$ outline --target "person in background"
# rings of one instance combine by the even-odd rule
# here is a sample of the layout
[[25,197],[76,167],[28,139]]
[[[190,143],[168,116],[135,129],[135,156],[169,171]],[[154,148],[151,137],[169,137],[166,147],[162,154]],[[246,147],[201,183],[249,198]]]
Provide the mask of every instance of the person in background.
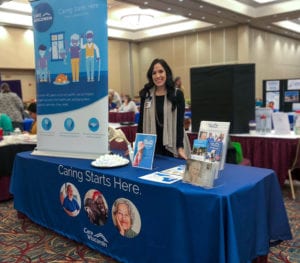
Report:
[[116,111],[117,109],[117,104],[113,102],[113,98],[112,94],[108,94],[108,105],[109,111]]
[[162,59],[156,58],[152,62],[148,70],[147,75],[148,82],[140,92],[141,103],[140,110],[140,115],[138,127],[138,132],[140,133],[157,134],[157,140],[155,153],[163,155],[180,157],[186,159],[190,153],[190,148],[187,137],[184,131],[184,123],[185,101],[183,93],[180,89],[175,89],[172,71],[166,61]]
[[118,92],[114,91],[113,89],[109,89],[109,96],[113,97],[112,98],[112,102],[116,104],[117,108],[119,108],[121,106],[122,102],[121,97]]
[[23,119],[24,107],[23,103],[21,99],[16,93],[12,92],[8,83],[6,82],[5,82],[1,84],[0,89],[1,93],[0,94],[0,112],[6,114],[11,118],[12,124],[14,129],[19,128],[22,132],[23,128]]
[[122,104],[119,109],[119,111],[124,112],[132,112],[137,113],[138,111],[137,107],[135,103],[131,98],[129,95],[124,95],[124,100]]
[[3,130],[3,135],[8,135],[12,132],[13,132],[14,129],[13,128],[12,122],[10,118],[7,114],[0,113],[0,128],[4,129]]
[[175,88],[180,89],[183,93],[184,91],[184,86],[183,88],[181,77],[177,76],[174,81],[175,85]]
[[31,118],[33,119],[33,122],[30,130],[30,134],[37,134],[37,119],[36,106],[36,102],[32,102],[28,107],[28,109],[27,109]]
[[269,108],[273,110],[275,109],[275,105],[274,101],[269,101],[267,105],[267,108]]

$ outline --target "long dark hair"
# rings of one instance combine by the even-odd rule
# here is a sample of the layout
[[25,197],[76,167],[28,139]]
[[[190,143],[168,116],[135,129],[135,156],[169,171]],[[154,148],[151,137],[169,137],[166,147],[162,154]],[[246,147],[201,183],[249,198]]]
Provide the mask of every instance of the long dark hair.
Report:
[[156,64],[160,64],[164,69],[166,73],[166,82],[167,98],[172,104],[172,110],[175,110],[176,106],[175,85],[173,78],[173,74],[171,69],[170,67],[164,59],[157,58],[152,61],[152,62],[147,72],[147,75],[148,83],[145,84],[143,89],[139,92],[140,97],[143,98],[148,98],[150,95],[150,89],[155,86],[152,76],[154,67]]

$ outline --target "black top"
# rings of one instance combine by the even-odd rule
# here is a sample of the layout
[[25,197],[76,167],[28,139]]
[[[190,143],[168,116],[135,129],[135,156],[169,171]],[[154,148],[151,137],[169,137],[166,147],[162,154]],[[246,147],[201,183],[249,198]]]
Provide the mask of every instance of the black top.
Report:
[[[156,113],[156,121],[157,141],[156,146],[155,153],[164,155],[173,156],[173,154],[166,150],[163,144],[163,134],[164,112],[163,113],[164,106],[164,96],[155,96],[156,103],[155,107]],[[183,147],[184,125],[185,100],[182,90],[177,89],[176,94],[177,121],[177,131],[176,148]],[[144,108],[145,98],[141,98],[140,110],[140,114],[138,126],[138,132],[143,134],[143,114]]]

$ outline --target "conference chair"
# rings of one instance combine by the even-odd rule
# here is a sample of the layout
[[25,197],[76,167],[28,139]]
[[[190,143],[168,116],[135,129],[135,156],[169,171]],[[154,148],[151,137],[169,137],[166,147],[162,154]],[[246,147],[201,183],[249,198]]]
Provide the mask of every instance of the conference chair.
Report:
[[236,142],[231,141],[230,144],[235,150],[236,152],[236,163],[242,165],[251,166],[251,161],[243,156],[243,152],[241,144],[242,143]]
[[292,199],[295,200],[296,198],[296,196],[294,188],[293,179],[296,180],[300,180],[300,138],[298,141],[296,152],[296,154],[292,165],[288,171],[289,182],[292,196]]

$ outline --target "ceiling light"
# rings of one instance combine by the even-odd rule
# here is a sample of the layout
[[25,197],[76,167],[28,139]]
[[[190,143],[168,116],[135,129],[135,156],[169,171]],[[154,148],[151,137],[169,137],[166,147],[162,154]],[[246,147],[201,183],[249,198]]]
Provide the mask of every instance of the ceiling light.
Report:
[[123,22],[130,26],[137,27],[146,27],[150,25],[152,23],[154,18],[153,15],[147,14],[129,14],[121,17],[122,22]]
[[281,21],[274,23],[276,25],[286,29],[294,31],[300,33],[300,26],[299,24],[292,21],[290,21],[284,20],[286,21]]
[[260,4],[269,3],[270,2],[274,2],[278,0],[253,0],[256,2]]

